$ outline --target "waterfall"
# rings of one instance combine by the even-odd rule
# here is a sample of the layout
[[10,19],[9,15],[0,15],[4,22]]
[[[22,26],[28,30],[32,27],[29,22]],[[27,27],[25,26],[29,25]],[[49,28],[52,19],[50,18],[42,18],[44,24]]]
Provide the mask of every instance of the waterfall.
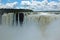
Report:
[[59,17],[59,15],[52,14],[46,13],[42,13],[40,14],[32,15],[28,15],[27,21],[28,19],[29,23],[35,22],[33,23],[39,24],[39,27],[43,27],[41,29],[43,28],[44,31],[45,27],[46,26],[47,26],[52,22],[55,20],[57,20]]
[[[22,14],[23,14],[23,16],[21,16],[21,14],[20,14],[21,12],[20,13],[5,13],[2,15],[2,20],[1,21],[2,21],[2,25],[0,25],[0,40],[59,40],[60,39],[59,37],[60,37],[60,14],[57,15],[57,14],[52,14],[48,12],[48,13],[44,13],[44,12],[36,12],[35,14],[34,12],[31,13],[31,12],[30,13],[29,12],[23,12]],[[22,25],[20,25],[21,24],[20,22],[22,22]],[[20,17],[23,17],[23,18]],[[22,21],[21,20],[22,19]],[[24,16],[24,17],[23,16]]]
[[2,15],[2,25],[11,25],[9,26],[13,25],[13,13],[7,13],[9,14],[5,13]]

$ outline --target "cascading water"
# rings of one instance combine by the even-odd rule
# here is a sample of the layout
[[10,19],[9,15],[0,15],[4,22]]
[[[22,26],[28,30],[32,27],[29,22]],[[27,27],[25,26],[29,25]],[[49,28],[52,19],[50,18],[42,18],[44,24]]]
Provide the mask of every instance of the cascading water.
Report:
[[[21,13],[15,14],[14,13],[5,13],[2,15],[2,25],[0,26],[0,40],[60,40],[59,36],[60,37],[60,27],[59,27],[60,25],[59,25],[60,24],[60,14],[57,15],[56,14],[44,13],[43,12],[42,13],[38,12],[38,13],[34,14],[34,12],[31,13],[31,14],[28,14],[28,12],[24,12],[22,14]],[[20,23],[21,22],[21,23]],[[21,24],[22,24],[22,25]],[[20,25],[21,25],[21,26]]]
[[9,14],[5,13],[2,15],[2,25],[9,25],[7,26],[13,25],[13,13],[7,13]]

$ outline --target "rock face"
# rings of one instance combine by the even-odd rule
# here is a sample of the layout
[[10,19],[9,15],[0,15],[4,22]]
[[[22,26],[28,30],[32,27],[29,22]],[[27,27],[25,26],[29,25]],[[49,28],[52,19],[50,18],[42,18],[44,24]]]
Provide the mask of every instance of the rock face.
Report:
[[19,19],[20,25],[22,25],[24,20],[24,14],[23,13],[19,13]]
[[[15,19],[13,18],[15,20],[16,24],[18,24],[18,20],[19,20],[20,24],[22,24],[24,19],[24,16],[23,14],[21,17],[17,15],[19,14],[17,13],[24,12],[34,12],[32,10],[28,9],[0,9],[0,18],[1,20],[2,16],[1,14],[5,15],[3,14],[6,13],[9,15],[6,16],[10,15],[10,16],[14,14],[15,17]],[[1,21],[0,19],[0,25],[1,23],[2,19]],[[13,13],[13,14],[9,14],[11,13]],[[7,18],[9,19],[8,16]],[[19,15],[21,15],[20,13]],[[19,18],[20,19],[18,19],[18,18]],[[22,17],[22,16],[23,16],[23,17]]]
[[16,23],[17,25],[19,20],[20,25],[22,25],[24,20],[24,13],[16,13]]
[[18,25],[18,13],[16,13],[16,25]]
[[[7,24],[11,24],[9,25],[13,24],[14,20],[15,20],[16,26],[19,22],[21,26],[23,23],[24,22],[26,22],[23,20],[28,20],[26,21],[30,23],[33,22],[40,25],[41,26],[45,26],[49,24],[53,21],[57,19],[58,17],[59,16],[54,14],[44,13],[34,14],[26,15],[22,12],[20,12],[15,14],[13,13],[4,13],[2,16],[2,22],[3,24],[5,21],[6,24],[5,20],[7,20]],[[15,19],[14,18],[13,16],[15,16]],[[28,14],[27,12],[26,14]],[[3,21],[4,21],[4,22],[3,22]]]

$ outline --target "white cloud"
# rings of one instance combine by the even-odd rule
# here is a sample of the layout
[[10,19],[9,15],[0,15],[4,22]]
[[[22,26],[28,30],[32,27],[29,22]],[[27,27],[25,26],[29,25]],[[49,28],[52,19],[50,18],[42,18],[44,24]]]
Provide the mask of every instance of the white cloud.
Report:
[[19,7],[16,7],[16,9],[19,9]]
[[15,8],[18,2],[12,2],[14,3],[10,3],[2,4],[0,2],[0,8]]
[[31,2],[27,0],[25,1],[26,0],[22,0],[20,4],[19,3],[19,7],[17,6],[18,4],[18,2],[8,3],[4,4],[0,3],[0,8],[13,8],[20,9],[18,8],[25,9],[30,9],[38,11],[43,10],[41,11],[46,10],[60,10],[60,2],[56,2],[54,1],[48,2],[48,0],[43,0],[42,2],[38,1],[34,1],[32,0]]
[[17,2],[13,2],[15,3],[7,3],[6,6],[10,8],[14,8],[17,4]]
[[28,1],[23,1],[22,0],[21,5],[29,5],[32,4]]
[[[27,2],[26,0],[25,2],[21,2],[21,5],[25,5],[22,8],[28,8],[28,9],[36,10],[37,11],[37,10],[60,10],[60,6],[59,5],[60,5],[60,2],[55,2],[55,1],[48,2],[47,0],[45,0],[41,2],[40,1],[32,1],[32,2]],[[28,3],[28,4],[27,4]],[[27,6],[28,5],[28,6]]]

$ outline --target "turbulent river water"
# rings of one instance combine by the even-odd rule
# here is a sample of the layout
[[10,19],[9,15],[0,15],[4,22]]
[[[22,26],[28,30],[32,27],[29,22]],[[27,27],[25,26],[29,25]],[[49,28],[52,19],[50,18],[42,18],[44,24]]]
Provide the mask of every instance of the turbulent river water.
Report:
[[[1,22],[0,29],[0,40],[60,40],[60,14],[56,14],[46,13],[41,12],[43,13],[39,13],[33,14],[35,13],[27,14],[28,13],[24,14],[24,18],[22,22],[23,22],[21,26],[19,21],[20,21],[19,17],[20,17],[19,13],[17,18],[16,20],[16,15],[12,13],[7,13],[9,14],[5,13],[3,14],[0,21]],[[16,26],[16,21],[18,23]]]

